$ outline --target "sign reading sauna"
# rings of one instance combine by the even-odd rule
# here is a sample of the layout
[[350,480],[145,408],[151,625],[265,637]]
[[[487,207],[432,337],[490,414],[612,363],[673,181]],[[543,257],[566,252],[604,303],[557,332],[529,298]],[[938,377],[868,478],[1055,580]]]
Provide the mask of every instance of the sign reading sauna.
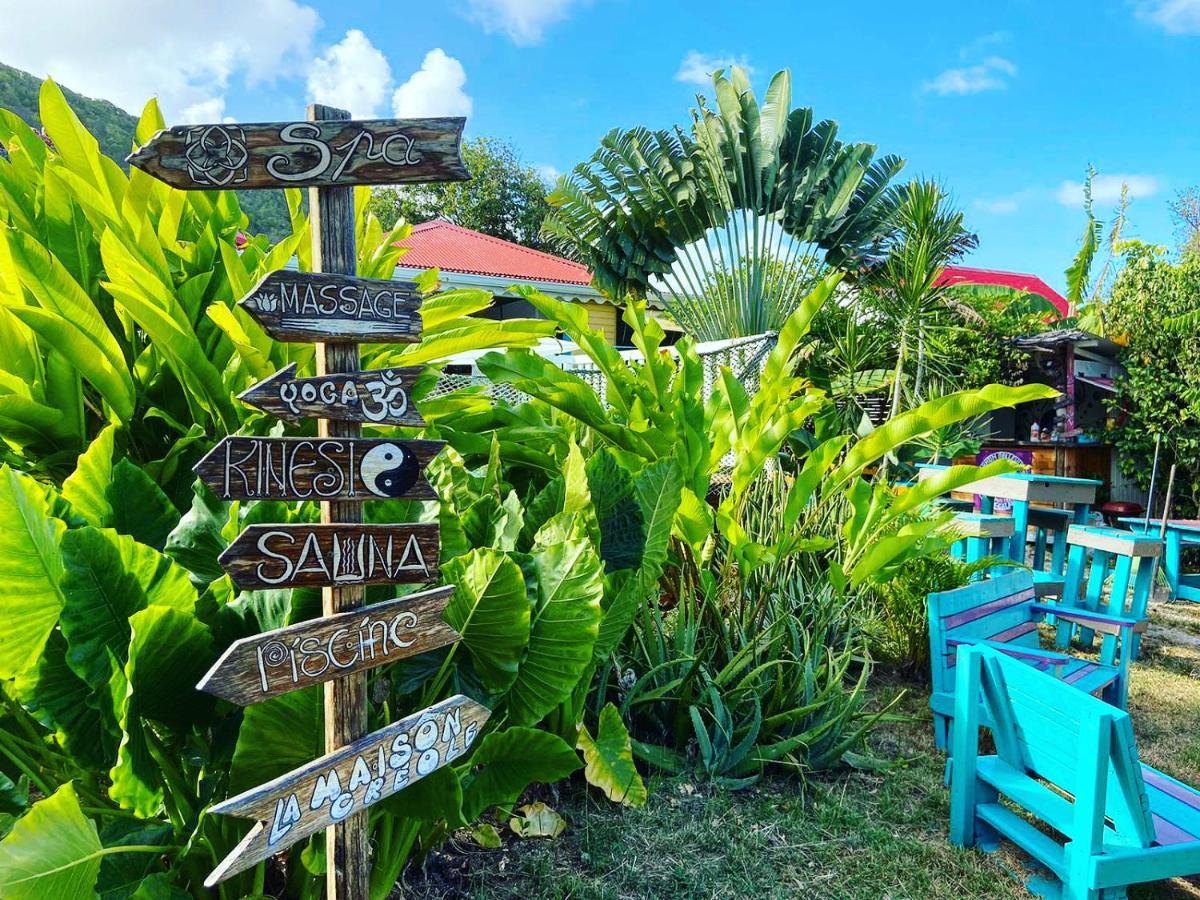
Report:
[[436,578],[438,571],[439,527],[435,524],[368,525],[347,524],[283,524],[248,526],[218,559],[237,587],[248,590],[268,588],[423,582]]

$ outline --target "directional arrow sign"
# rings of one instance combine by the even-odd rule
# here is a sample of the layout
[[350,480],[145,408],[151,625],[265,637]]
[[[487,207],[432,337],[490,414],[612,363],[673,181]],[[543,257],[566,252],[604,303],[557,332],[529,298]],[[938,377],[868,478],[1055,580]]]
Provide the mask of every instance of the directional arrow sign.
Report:
[[427,652],[457,641],[461,636],[441,618],[455,588],[446,586],[329,617],[320,618],[238,640],[231,645],[198,684],[196,688],[244,707],[280,694]]
[[272,781],[211,807],[208,812],[258,820],[244,840],[215,868],[205,881],[207,888],[250,867],[293,844],[388,797],[464,754],[490,716],[490,710],[459,694],[379,730]]
[[251,525],[220,555],[219,561],[239,588],[246,590],[306,586],[336,586],[352,584],[392,584],[430,581],[438,575],[439,525],[431,524],[269,524]]
[[348,438],[257,437],[227,436],[192,469],[222,500],[304,500],[437,499],[436,494],[422,472],[444,445],[443,441]]
[[425,423],[409,396],[412,384],[422,371],[422,367],[408,367],[304,378],[295,378],[296,364],[293,363],[238,395],[243,402],[282,419],[298,421],[305,417],[320,417],[333,420],[398,425],[420,426]]
[[460,157],[463,117],[352,121],[342,120],[179,126],[157,132],[148,143],[128,157],[128,162],[176,188],[191,190],[213,190],[459,181],[470,177]]
[[267,274],[239,304],[273,337],[280,341],[338,343],[373,342],[405,343],[419,341],[421,332],[420,295],[414,282],[372,279],[326,273],[306,273],[281,270]]

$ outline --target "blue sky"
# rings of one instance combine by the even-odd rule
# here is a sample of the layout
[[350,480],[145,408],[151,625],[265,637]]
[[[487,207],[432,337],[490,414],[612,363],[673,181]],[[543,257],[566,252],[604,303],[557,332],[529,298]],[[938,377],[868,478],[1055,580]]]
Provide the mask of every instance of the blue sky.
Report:
[[786,67],[793,73],[793,102],[839,122],[844,139],[869,141],[908,160],[907,176],[935,176],[951,190],[982,242],[971,264],[1037,273],[1059,289],[1083,227],[1077,185],[1089,163],[1096,165],[1098,208],[1109,216],[1122,180],[1134,195],[1128,234],[1174,245],[1167,199],[1200,179],[1200,0],[1120,0],[966,3],[728,3],[604,0],[458,0],[428,5],[317,0],[208,0],[204,3],[61,0],[0,0],[0,60],[136,110],[148,95],[157,94],[170,121],[292,119],[312,98],[350,106],[357,115],[468,114],[468,133],[511,139],[530,164],[561,172],[590,155],[601,135],[613,127],[666,127],[685,120],[704,69],[736,59],[749,66],[760,91],[773,71]]

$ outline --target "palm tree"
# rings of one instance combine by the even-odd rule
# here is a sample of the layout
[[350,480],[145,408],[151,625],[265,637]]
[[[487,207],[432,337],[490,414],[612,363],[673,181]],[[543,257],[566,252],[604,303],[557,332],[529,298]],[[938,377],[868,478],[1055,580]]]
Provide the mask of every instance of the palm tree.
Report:
[[891,232],[882,247],[885,255],[869,276],[869,282],[875,289],[875,298],[894,333],[896,350],[892,387],[891,416],[896,416],[901,409],[906,365],[915,352],[916,366],[911,395],[919,398],[926,370],[927,347],[939,313],[953,304],[949,285],[939,284],[939,277],[946,266],[977,245],[977,237],[964,228],[962,212],[952,207],[948,195],[937,183],[918,179],[901,188],[891,221]]
[[715,110],[699,95],[690,130],[652,131],[642,128],[610,131],[592,157],[563,178],[549,199],[554,207],[542,230],[573,256],[590,264],[596,287],[610,297],[657,295],[680,326],[702,340],[745,336],[778,329],[806,293],[809,281],[820,266],[853,267],[878,244],[895,205],[888,183],[904,164],[897,156],[875,157],[875,146],[838,142],[836,122],[814,122],[811,109],[791,109],[790,75],[785,69],[773,77],[760,106],[742,69],[714,72]]

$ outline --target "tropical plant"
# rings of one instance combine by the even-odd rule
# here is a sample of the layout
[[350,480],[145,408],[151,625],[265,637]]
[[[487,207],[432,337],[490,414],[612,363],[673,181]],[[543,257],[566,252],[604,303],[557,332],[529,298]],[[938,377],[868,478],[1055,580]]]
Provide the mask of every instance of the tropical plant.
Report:
[[[661,583],[607,607],[605,615],[634,625],[601,677],[596,704],[614,698],[638,737],[637,754],[663,768],[676,769],[693,764],[684,753],[691,740],[699,749],[699,767],[711,776],[740,782],[774,763],[797,767],[831,764],[862,736],[861,703],[843,693],[845,677],[865,678],[861,643],[844,624],[863,590],[887,581],[912,560],[946,550],[954,536],[946,528],[952,515],[931,509],[931,499],[985,475],[1014,470],[1010,463],[952,468],[900,495],[870,472],[885,455],[942,427],[1054,392],[1044,387],[991,387],[942,397],[903,414],[861,438],[829,430],[834,402],[801,374],[809,325],[838,284],[839,275],[828,275],[812,290],[782,328],[751,395],[726,369],[716,374],[711,394],[704,398],[705,368],[689,336],[664,349],[662,330],[635,300],[624,311],[640,358],[619,354],[588,326],[583,311],[524,288],[521,295],[585,352],[604,384],[602,396],[584,379],[522,349],[484,355],[477,364],[492,380],[526,393],[532,400],[513,408],[502,404],[470,420],[474,431],[494,434],[496,452],[506,465],[532,482],[536,472],[556,472],[554,460],[542,461],[534,449],[578,443],[598,467],[608,457],[634,480],[668,463],[681,475],[680,499],[671,524],[671,554]],[[469,445],[435,419],[433,425],[456,447]],[[807,428],[809,439],[780,457],[787,441]],[[828,620],[802,618],[807,607],[829,610]],[[772,474],[782,464],[794,474],[788,485]],[[592,489],[593,498],[617,495]]]
[[[895,360],[891,383],[891,413],[893,417],[900,413],[906,392],[911,402],[923,398],[931,362],[930,344],[935,338],[939,323],[939,313],[945,309],[949,287],[939,280],[945,267],[978,244],[976,237],[965,229],[961,212],[952,208],[945,190],[933,181],[913,181],[899,190],[899,197],[883,247],[886,256],[871,275],[874,303],[883,313],[895,337]],[[915,368],[909,385],[905,379],[910,360]]]
[[1157,439],[1161,437],[1164,459],[1179,465],[1175,489],[1176,515],[1192,516],[1200,506],[1200,327],[1200,257],[1189,253],[1174,263],[1164,249],[1132,241],[1126,243],[1123,265],[1104,304],[1106,323],[1113,337],[1124,344],[1118,357],[1126,372],[1117,380],[1109,436],[1116,448],[1122,471],[1147,488]]
[[[225,432],[282,433],[285,427],[234,403],[231,396],[289,361],[311,367],[312,347],[276,344],[234,303],[266,272],[289,262],[309,268],[308,222],[293,194],[291,235],[275,246],[252,235],[239,251],[235,238],[246,224],[233,195],[178,192],[135,171],[128,176],[101,154],[51,81],[40,98],[51,146],[8,112],[0,115],[0,297],[0,436],[9,465],[0,466],[0,691],[0,896],[208,896],[203,877],[243,836],[246,823],[206,814],[211,803],[282,774],[323,754],[320,690],[297,691],[242,710],[194,691],[200,675],[232,640],[318,615],[320,598],[311,590],[236,592],[216,558],[248,523],[315,521],[314,504],[221,503],[190,475],[190,462]],[[577,519],[587,507],[575,477],[552,525],[534,530],[519,562],[483,543],[447,557],[446,570],[458,587],[447,613],[465,637],[455,650],[370,675],[372,728],[446,697],[454,685],[494,704],[497,713],[468,756],[370,810],[375,854],[371,897],[385,897],[408,859],[496,806],[509,806],[531,780],[556,781],[583,765],[574,740],[531,727],[576,697],[602,628],[600,573]],[[367,345],[362,352],[366,366],[433,364],[456,351],[531,344],[553,331],[553,323],[519,320],[500,323],[470,316],[491,302],[485,291],[452,291],[425,298],[423,342],[407,346]],[[265,862],[219,886],[217,896],[317,896],[325,863],[320,837],[292,847],[283,866]],[[358,271],[369,277],[390,277],[405,229],[385,230],[356,194]],[[618,773],[636,790],[609,715],[582,757],[594,771]],[[436,504],[365,505],[369,522],[436,518]],[[138,126],[142,140],[163,124],[152,101]],[[432,368],[413,390],[419,404],[434,381]],[[553,642],[564,635],[581,643],[573,654]],[[385,587],[368,589],[369,602],[395,596]],[[480,509],[476,535],[495,524]]]
[[715,110],[698,96],[690,130],[650,131],[643,128],[610,131],[590,160],[577,166],[549,198],[554,208],[543,228],[549,236],[592,268],[595,286],[610,297],[659,295],[671,316],[689,333],[702,340],[752,335],[779,328],[811,287],[811,274],[823,265],[854,267],[882,236],[895,204],[887,185],[904,163],[896,156],[874,159],[875,148],[867,144],[845,144],[837,139],[837,124],[828,120],[815,123],[811,109],[791,109],[791,79],[786,69],[773,76],[761,106],[755,97],[744,69],[714,73]]
[[1089,164],[1083,185],[1083,204],[1086,222],[1079,249],[1066,273],[1067,285],[1068,315],[1075,318],[1080,328],[1095,334],[1106,334],[1104,297],[1110,278],[1120,258],[1122,243],[1121,237],[1126,220],[1129,201],[1128,184],[1122,184],[1118,206],[1109,233],[1105,262],[1099,274],[1093,278],[1092,268],[1104,242],[1102,221],[1094,214],[1093,185],[1096,174],[1095,168]]

